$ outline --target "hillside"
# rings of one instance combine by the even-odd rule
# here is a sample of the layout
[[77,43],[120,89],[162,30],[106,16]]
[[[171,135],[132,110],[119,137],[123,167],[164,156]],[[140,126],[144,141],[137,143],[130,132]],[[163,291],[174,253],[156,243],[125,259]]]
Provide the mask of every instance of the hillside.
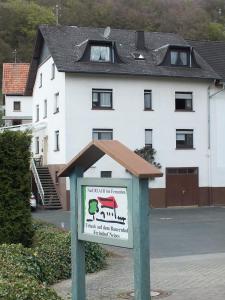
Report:
[[65,25],[94,26],[135,29],[142,29],[151,31],[176,32],[189,39],[198,39],[225,40],[225,0],[60,0],[0,0],[0,82],[2,73],[2,63],[15,61],[20,62],[30,62],[33,47],[35,39],[36,29],[39,24],[56,24],[56,3],[59,8],[58,18],[60,24]]

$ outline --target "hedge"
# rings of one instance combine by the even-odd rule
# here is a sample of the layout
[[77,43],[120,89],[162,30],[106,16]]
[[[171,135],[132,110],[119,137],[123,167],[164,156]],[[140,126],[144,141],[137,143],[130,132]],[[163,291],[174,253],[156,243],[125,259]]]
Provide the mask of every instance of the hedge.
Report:
[[[20,244],[4,244],[0,245],[0,260],[1,264],[0,271],[0,300],[62,300],[57,296],[55,292],[48,288],[47,286],[63,279],[67,279],[71,277],[71,253],[70,244],[71,238],[70,233],[58,229],[51,225],[44,224],[40,222],[35,222],[33,228],[35,233],[32,248],[26,248]],[[105,265],[106,252],[98,245],[93,243],[85,243],[86,267],[86,272],[94,272],[102,269]]]
[[6,131],[0,134],[0,243],[21,243],[26,246],[30,246],[32,243],[32,236],[33,236],[31,215],[29,202],[31,185],[30,168],[30,152],[31,136],[29,133]]
[[8,245],[3,243],[0,247],[0,259],[1,263],[0,274],[0,299],[9,300],[61,300],[61,298],[57,296],[57,294],[41,282],[42,272],[37,258],[33,254],[32,250],[24,247],[20,244],[14,244]]
[[[43,274],[43,279],[46,283],[51,284],[59,280],[69,278],[71,277],[71,233],[63,231],[58,229],[53,226],[50,226],[46,224],[36,222],[35,227],[34,249],[39,261]],[[106,264],[106,251],[101,247],[98,244],[86,242],[85,247],[86,273],[92,273],[98,271],[104,268]]]

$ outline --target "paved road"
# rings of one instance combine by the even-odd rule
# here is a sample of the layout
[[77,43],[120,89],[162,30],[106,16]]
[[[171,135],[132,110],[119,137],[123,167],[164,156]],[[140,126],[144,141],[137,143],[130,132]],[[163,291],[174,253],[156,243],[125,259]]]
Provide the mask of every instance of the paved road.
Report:
[[[205,208],[159,209],[153,209],[151,212],[150,223],[151,245],[151,257],[154,258],[173,257],[189,255],[216,253],[225,253],[225,207],[207,207]],[[59,226],[64,225],[66,229],[70,229],[70,212],[64,211],[38,211],[33,214],[34,218],[41,219],[55,224]],[[130,254],[130,250],[117,248],[117,252],[123,254]]]
[[[150,222],[151,240],[151,286],[153,290],[163,291],[163,294],[153,299],[178,300],[225,300],[225,208],[221,207],[215,208],[170,209],[152,209]],[[133,272],[131,251],[120,248],[109,248],[115,251],[117,255],[109,258],[109,264],[107,269],[97,273],[87,275],[87,300],[111,300],[134,299],[127,294],[133,290]],[[61,211],[43,211],[34,213],[34,217],[48,221],[59,226],[64,223],[65,228],[69,228],[69,223],[70,213]],[[55,289],[65,300],[70,299],[71,281],[67,280],[59,283],[54,286]]]

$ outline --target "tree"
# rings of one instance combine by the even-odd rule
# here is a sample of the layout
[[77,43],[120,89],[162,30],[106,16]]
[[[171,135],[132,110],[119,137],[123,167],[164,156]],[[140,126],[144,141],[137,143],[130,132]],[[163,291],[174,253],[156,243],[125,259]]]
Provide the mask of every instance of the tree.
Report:
[[94,219],[94,217],[95,213],[99,212],[98,201],[95,199],[90,199],[89,202],[89,206],[88,210],[89,214],[93,216],[93,221]]
[[0,243],[21,243],[26,246],[30,246],[32,242],[33,230],[32,231],[31,213],[29,201],[31,190],[30,158],[31,135],[28,133],[6,131],[0,134]]
[[225,40],[225,28],[222,24],[216,23],[211,23],[210,22],[208,31],[209,39],[212,40]]
[[17,48],[17,62],[30,62],[33,46],[34,41],[38,25],[43,24],[55,24],[55,18],[52,10],[34,3],[33,1],[21,0],[8,0],[4,1],[0,1],[0,69],[0,75],[2,72],[2,62],[14,62],[12,51]]

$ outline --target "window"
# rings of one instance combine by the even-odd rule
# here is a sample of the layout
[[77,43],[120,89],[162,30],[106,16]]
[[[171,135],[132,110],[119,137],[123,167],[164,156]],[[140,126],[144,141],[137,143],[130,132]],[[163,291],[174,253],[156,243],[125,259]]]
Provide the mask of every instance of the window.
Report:
[[181,149],[193,149],[193,130],[188,130],[178,129],[180,130],[176,130],[176,148]]
[[101,178],[111,178],[112,176],[112,171],[101,171]]
[[36,105],[36,122],[40,121],[39,120],[39,105]]
[[198,173],[198,168],[191,167],[189,168],[166,168],[166,171],[167,175],[197,175]]
[[55,77],[55,65],[56,64],[52,63],[51,68],[51,79],[54,79]]
[[19,101],[14,101],[13,104],[13,110],[16,111],[20,111],[21,109],[21,102]]
[[97,89],[93,89],[92,92],[92,108],[98,108],[107,109],[111,109],[112,107],[112,90],[105,90]]
[[110,46],[96,45],[92,45],[91,48],[90,55],[90,59],[91,61],[100,62],[110,62],[111,60],[111,48]]
[[152,129],[145,129],[145,146],[148,147],[152,148]]
[[144,90],[144,109],[147,110],[152,110],[152,91],[150,90]]
[[189,64],[188,59],[188,51],[182,50],[171,50],[170,55],[170,57],[171,65],[182,66],[187,66]]
[[44,103],[44,116],[42,117],[46,118],[47,116],[47,101],[45,98]]
[[92,134],[93,141],[94,140],[112,140],[113,138],[113,130],[111,129],[93,129]]
[[56,93],[55,96],[55,102],[54,109],[54,113],[58,113],[59,111],[59,93]]
[[59,131],[57,131],[59,130],[55,131],[55,151],[59,151],[60,150],[59,147]]
[[176,92],[175,95],[175,110],[180,111],[178,110],[185,111],[192,111],[193,107],[192,106],[192,101],[193,95],[192,97],[192,92]]
[[22,120],[20,119],[16,119],[12,120],[12,125],[14,126],[21,125],[22,124]]
[[39,88],[43,87],[42,86],[42,73],[40,73],[39,82]]
[[39,137],[35,137],[35,154],[39,154]]

